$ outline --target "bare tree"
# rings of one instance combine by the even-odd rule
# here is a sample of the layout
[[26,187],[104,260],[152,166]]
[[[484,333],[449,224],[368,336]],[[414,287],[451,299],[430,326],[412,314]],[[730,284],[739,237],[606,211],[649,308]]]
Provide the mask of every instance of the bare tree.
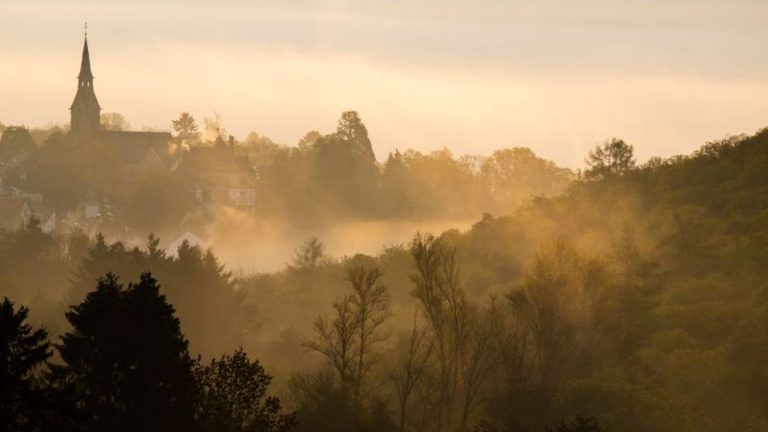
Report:
[[355,329],[357,344],[357,358],[355,386],[356,396],[360,396],[363,383],[375,361],[373,354],[373,345],[384,340],[385,336],[381,335],[378,331],[380,327],[390,315],[389,304],[389,297],[385,287],[379,281],[383,274],[379,268],[373,268],[367,269],[362,266],[355,266],[347,269],[347,280],[351,283],[353,292],[350,298],[350,302],[353,308]]
[[508,392],[526,385],[529,381],[533,372],[534,363],[531,359],[531,355],[529,331],[521,320],[512,313],[508,313],[510,305],[501,305],[493,298],[489,315],[494,336],[493,341],[496,345],[495,350],[498,356],[499,370],[502,374],[503,380],[500,384],[504,386]]
[[480,392],[489,377],[493,373],[496,366],[498,357],[494,345],[494,331],[492,314],[485,310],[474,313],[468,324],[469,331],[465,346],[462,350],[461,365],[463,395],[461,416],[459,424],[459,431],[465,431],[469,421],[478,404]]
[[113,112],[106,112],[100,114],[100,123],[102,130],[115,131],[125,131],[130,129],[130,124],[125,118],[122,114]]
[[433,236],[417,234],[411,245],[411,253],[414,258],[417,270],[412,279],[416,286],[414,293],[424,309],[433,334],[439,370],[439,395],[437,423],[437,429],[441,430],[453,423],[454,406],[459,383],[461,353],[465,343],[467,334],[467,307],[464,291],[459,287],[460,273],[456,257],[456,250]]
[[414,321],[411,333],[402,338],[399,344],[400,354],[396,368],[391,375],[391,379],[395,387],[398,401],[399,417],[398,425],[401,432],[405,430],[411,400],[417,388],[422,382],[432,355],[432,342],[428,337],[426,330],[418,326],[418,310],[414,316]]
[[380,327],[390,315],[388,294],[384,286],[379,283],[382,273],[378,268],[367,269],[356,265],[347,271],[347,280],[352,284],[352,293],[333,303],[334,316],[331,322],[322,317],[316,319],[315,327],[316,339],[307,343],[307,347],[324,355],[338,375],[342,385],[354,391],[356,397],[362,397],[362,386],[376,360],[373,348],[375,344],[384,340],[384,336],[380,334]]
[[314,326],[317,339],[306,343],[307,347],[324,355],[338,375],[343,386],[348,386],[354,380],[355,374],[353,370],[354,366],[354,350],[356,330],[356,320],[350,295],[334,302],[333,307],[335,316],[331,322],[320,316],[316,321]]

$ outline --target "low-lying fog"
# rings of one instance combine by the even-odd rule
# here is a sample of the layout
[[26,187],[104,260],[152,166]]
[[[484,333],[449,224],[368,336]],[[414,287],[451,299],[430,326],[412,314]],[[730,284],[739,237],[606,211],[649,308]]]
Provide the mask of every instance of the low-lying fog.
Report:
[[229,223],[234,219],[239,219],[238,215],[232,212],[209,226],[205,234],[206,246],[213,248],[216,254],[229,269],[239,274],[246,274],[256,272],[270,272],[283,269],[292,259],[296,251],[308,237],[316,237],[324,244],[326,253],[334,258],[357,254],[375,255],[387,246],[402,244],[411,240],[416,232],[427,232],[440,233],[450,229],[467,230],[478,219],[432,220],[348,220],[324,227],[300,227],[289,225],[284,221],[243,219],[237,223]]

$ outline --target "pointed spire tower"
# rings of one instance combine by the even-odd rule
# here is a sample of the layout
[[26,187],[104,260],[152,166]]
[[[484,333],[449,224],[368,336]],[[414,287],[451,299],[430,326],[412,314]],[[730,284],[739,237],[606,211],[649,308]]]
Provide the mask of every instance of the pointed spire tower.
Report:
[[100,129],[100,107],[93,88],[93,76],[91,71],[90,60],[87,37],[87,22],[80,71],[78,78],[78,87],[76,95],[71,108],[71,133],[78,136],[87,136],[92,134]]

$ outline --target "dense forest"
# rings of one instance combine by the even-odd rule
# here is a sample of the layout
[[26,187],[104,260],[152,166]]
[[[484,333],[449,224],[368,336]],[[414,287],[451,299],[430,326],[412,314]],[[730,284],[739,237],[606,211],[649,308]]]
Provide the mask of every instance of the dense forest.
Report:
[[704,145],[693,155],[651,160],[637,167],[629,144],[611,139],[588,154],[588,168],[559,195],[535,197],[506,216],[486,214],[467,231],[450,230],[441,234],[415,233],[409,243],[387,246],[377,255],[328,256],[320,239],[309,238],[282,271],[260,274],[232,274],[211,251],[183,243],[177,252],[163,251],[154,235],[140,248],[79,233],[45,233],[35,220],[0,233],[0,293],[9,298],[2,306],[0,345],[1,418],[14,430],[75,430],[346,431],[759,431],[768,429],[768,311],[768,130]]

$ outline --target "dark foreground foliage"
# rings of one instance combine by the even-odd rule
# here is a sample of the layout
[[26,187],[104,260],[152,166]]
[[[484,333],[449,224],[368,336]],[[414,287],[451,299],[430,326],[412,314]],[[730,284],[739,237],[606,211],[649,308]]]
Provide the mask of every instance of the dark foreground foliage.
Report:
[[116,276],[109,274],[99,280],[96,290],[89,292],[83,302],[72,307],[66,316],[73,329],[61,337],[61,343],[57,345],[59,361],[48,363],[51,354],[46,330],[34,328],[27,323],[27,308],[17,309],[7,298],[0,307],[0,429],[11,431],[118,431],[285,432],[294,426],[294,415],[284,413],[279,399],[267,395],[271,378],[257,362],[251,362],[242,350],[206,364],[191,358],[174,309],[160,292],[159,283],[148,273],[143,273],[137,283],[121,284]]

